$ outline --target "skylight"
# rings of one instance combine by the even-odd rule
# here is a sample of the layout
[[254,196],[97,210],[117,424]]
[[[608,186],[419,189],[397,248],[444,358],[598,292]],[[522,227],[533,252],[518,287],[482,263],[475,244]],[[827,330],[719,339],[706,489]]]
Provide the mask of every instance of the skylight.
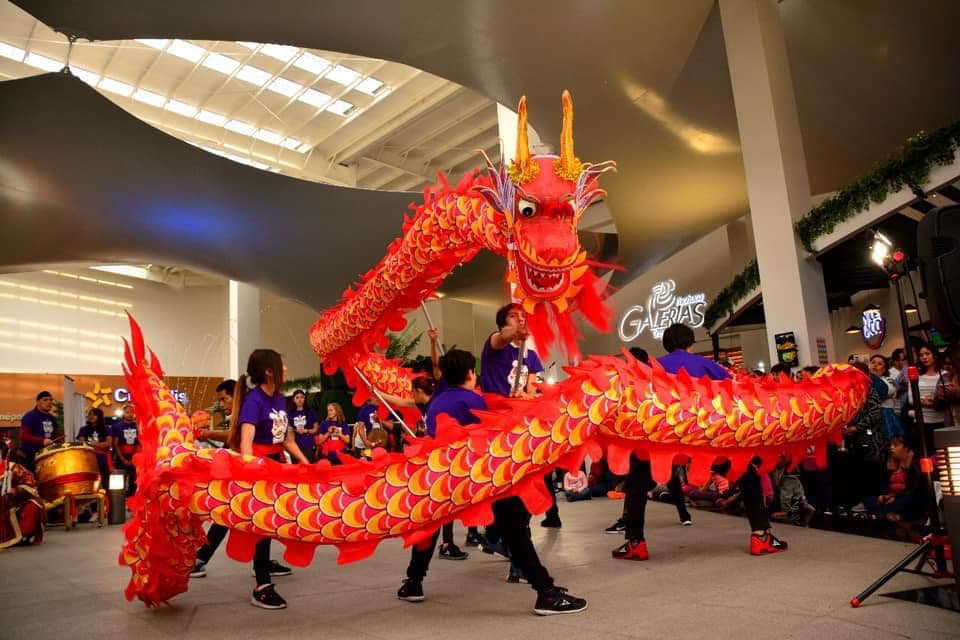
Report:
[[345,116],[354,106],[352,103],[338,99],[331,104],[326,110],[341,116]]
[[267,87],[267,89],[288,97],[291,97],[303,89],[303,86],[297,83],[288,80],[282,77],[276,77]]
[[271,74],[256,67],[248,65],[244,65],[237,73],[235,77],[239,79],[257,86],[262,86],[269,81],[272,76]]
[[99,84],[99,88],[105,91],[118,94],[126,97],[131,95],[134,90],[133,87],[125,83],[109,78],[104,77]]
[[63,67],[63,63],[32,52],[27,54],[23,62],[28,65],[45,71],[52,72],[58,71]]
[[329,102],[331,98],[328,94],[312,89],[307,89],[297,99],[318,108],[322,107]]
[[0,42],[0,56],[14,60],[18,62],[22,62],[26,53],[23,49],[13,46],[4,42]]
[[372,77],[367,77],[355,86],[356,90],[371,96],[376,94],[385,84],[381,81]]
[[186,103],[171,99],[164,105],[164,109],[183,116],[190,118],[194,117],[197,112],[197,108],[194,106]]
[[100,265],[88,267],[91,269],[139,279],[149,279],[150,270],[146,268],[129,265]]
[[224,126],[227,120],[227,118],[220,114],[206,110],[201,110],[196,116],[196,120],[217,126]]
[[155,49],[162,50],[165,48],[169,41],[169,39],[136,39],[136,41],[147,46]]
[[253,125],[239,120],[231,120],[224,125],[223,125],[226,129],[248,136],[252,135],[256,129]]
[[195,63],[199,61],[206,53],[206,50],[189,42],[179,39],[175,39],[169,46],[166,51],[167,53]]
[[274,44],[264,44],[259,52],[263,54],[279,60],[283,62],[289,62],[296,54],[299,50],[297,47]]
[[134,100],[157,107],[162,107],[166,100],[164,97],[156,93],[143,89],[137,89],[132,96]]
[[297,139],[288,137],[283,140],[279,145],[288,149],[295,150],[302,145],[301,141]]
[[211,53],[201,62],[202,66],[209,68],[225,75],[230,75],[240,66],[239,63],[223,55],[215,53]]
[[361,76],[359,73],[341,65],[337,65],[323,77],[337,83],[344,85],[349,85]]
[[71,71],[74,75],[87,84],[94,87],[101,81],[101,76],[95,73],[79,68],[71,68]]
[[308,72],[319,75],[323,71],[331,64],[330,61],[305,51],[302,55],[293,62],[293,66]]
[[260,129],[253,135],[256,138],[275,145],[280,145],[283,140],[283,136],[282,135],[272,131],[264,129]]

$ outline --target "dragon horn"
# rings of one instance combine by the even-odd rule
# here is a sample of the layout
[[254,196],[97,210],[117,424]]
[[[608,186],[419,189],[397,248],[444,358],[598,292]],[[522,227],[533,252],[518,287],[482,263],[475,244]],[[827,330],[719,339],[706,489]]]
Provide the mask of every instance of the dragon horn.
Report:
[[528,139],[528,132],[527,101],[526,96],[522,96],[518,105],[518,127],[516,156],[510,165],[508,173],[511,180],[516,183],[525,183],[536,178],[539,168],[535,161],[531,158]]
[[565,89],[562,94],[562,109],[563,117],[560,144],[560,156],[554,167],[557,176],[566,180],[576,181],[583,169],[581,161],[575,156],[573,134],[573,104],[570,92]]

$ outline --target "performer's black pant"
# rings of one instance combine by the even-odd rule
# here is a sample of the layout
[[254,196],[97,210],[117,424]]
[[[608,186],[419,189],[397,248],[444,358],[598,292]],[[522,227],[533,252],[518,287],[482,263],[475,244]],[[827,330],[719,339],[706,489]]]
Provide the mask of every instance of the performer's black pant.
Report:
[[625,496],[623,519],[626,526],[625,533],[625,539],[637,541],[644,541],[645,511],[648,498],[647,493],[654,484],[651,472],[649,460],[639,460],[633,453],[630,458],[630,469],[624,482]]
[[752,531],[765,531],[770,528],[769,518],[763,499],[763,494],[760,476],[754,467],[750,465],[737,483],[741,493],[741,499]]
[[553,482],[553,471],[544,475],[544,482],[552,501],[552,505],[549,510],[545,513],[545,519],[552,522],[559,522],[560,520],[555,488]]
[[[529,525],[531,517],[520,498],[510,497],[493,503],[494,526],[510,552],[512,562],[521,570],[533,589],[539,592],[545,591],[553,587],[554,581],[540,561],[533,544]],[[420,550],[415,545],[412,550],[410,562],[407,569],[407,577],[412,580],[421,581],[426,575],[439,535],[439,531],[433,535],[428,548]]]

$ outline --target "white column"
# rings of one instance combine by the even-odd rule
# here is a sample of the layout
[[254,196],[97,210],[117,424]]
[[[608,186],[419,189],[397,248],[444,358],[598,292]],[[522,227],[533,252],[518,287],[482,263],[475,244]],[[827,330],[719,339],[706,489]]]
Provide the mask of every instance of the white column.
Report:
[[793,229],[793,222],[810,209],[811,198],[800,129],[782,28],[775,0],[720,0],[719,5],[741,143],[766,321],[767,340],[772,363],[776,361],[774,334],[790,331],[795,332],[802,365],[817,364],[817,338],[826,341],[829,356],[833,360],[834,354],[825,289],[820,264],[805,252]]
[[247,360],[252,351],[259,347],[260,337],[260,292],[259,288],[241,282],[230,280],[229,285],[229,354],[230,376],[235,379],[245,372]]

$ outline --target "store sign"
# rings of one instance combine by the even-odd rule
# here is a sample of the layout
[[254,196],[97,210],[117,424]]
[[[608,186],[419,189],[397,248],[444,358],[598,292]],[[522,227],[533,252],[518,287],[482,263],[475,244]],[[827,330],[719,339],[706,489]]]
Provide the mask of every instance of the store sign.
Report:
[[862,325],[861,333],[865,344],[872,349],[878,349],[883,343],[886,333],[885,320],[879,310],[870,308],[865,310],[862,314]]
[[[124,387],[120,387],[113,389],[107,387],[103,387],[97,382],[93,390],[83,395],[91,402],[90,407],[95,408],[111,406],[113,403],[122,404],[129,403],[132,399],[129,390]],[[175,389],[171,389],[171,393],[179,403],[186,405],[188,397],[186,393]]]
[[[118,403],[123,404],[131,401],[131,396],[127,388],[119,387],[113,391],[113,399]],[[175,389],[171,389],[170,392],[180,404],[186,405],[188,397],[186,393]]]
[[655,285],[646,301],[646,305],[634,305],[627,308],[619,324],[619,337],[624,342],[631,342],[639,337],[644,330],[649,330],[653,338],[661,339],[665,330],[674,323],[681,323],[694,328],[703,327],[706,298],[704,292],[685,295],[676,295],[676,281],[666,280]]

